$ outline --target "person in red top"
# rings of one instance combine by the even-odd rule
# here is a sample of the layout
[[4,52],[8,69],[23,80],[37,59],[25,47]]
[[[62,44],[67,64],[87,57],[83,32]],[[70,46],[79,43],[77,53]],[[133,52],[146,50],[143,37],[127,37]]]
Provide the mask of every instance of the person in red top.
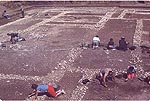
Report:
[[49,85],[48,86],[48,93],[54,97],[58,96],[57,95],[55,90],[53,86]]
[[55,87],[50,84],[47,85],[45,84],[36,85],[38,84],[32,84],[31,88],[35,90],[28,96],[30,97],[35,95],[35,99],[37,99],[37,96],[41,94],[39,93],[48,93],[50,96],[55,98],[56,97],[60,95],[61,94],[65,94],[64,90],[62,90],[64,89],[60,90],[60,86]]
[[127,77],[125,81],[129,80],[127,79],[132,79],[136,77],[136,69],[134,68],[137,68],[133,65],[131,66],[129,66],[127,70]]

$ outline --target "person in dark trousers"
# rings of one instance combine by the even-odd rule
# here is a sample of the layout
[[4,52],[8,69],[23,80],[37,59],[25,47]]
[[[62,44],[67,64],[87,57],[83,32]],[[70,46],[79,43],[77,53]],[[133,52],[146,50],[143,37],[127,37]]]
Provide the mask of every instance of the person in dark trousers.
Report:
[[55,87],[53,86],[51,85],[53,84],[47,84],[49,85],[45,84],[41,84],[37,85],[38,84],[32,84],[31,88],[33,89],[33,93],[30,94],[29,97],[32,95],[35,95],[35,99],[37,99],[37,96],[41,94],[39,93],[48,93],[49,95],[48,96],[56,98],[54,97],[56,97],[60,95],[61,94],[65,94],[64,90],[62,90],[64,89],[60,90],[60,86]]
[[21,7],[21,14],[22,16],[20,17],[24,18],[25,15],[23,7]]
[[25,38],[21,37],[20,37],[18,33],[8,33],[7,35],[11,37],[10,41],[11,41],[12,44],[16,44],[16,42],[25,41]]
[[10,19],[9,15],[7,13],[5,9],[3,13],[2,12],[2,17],[6,19]]
[[113,39],[111,37],[107,45],[107,49],[115,49],[115,45]]
[[100,39],[98,35],[97,34],[94,38],[93,36],[92,45],[93,50],[94,49],[99,47],[100,45]]
[[11,39],[10,40],[12,44],[14,44],[18,41],[16,39],[18,36],[19,38],[18,33],[8,33],[7,35],[11,37]]
[[119,40],[119,45],[118,49],[124,51],[128,50],[127,49],[128,41],[127,43],[124,37],[121,37],[121,40]]

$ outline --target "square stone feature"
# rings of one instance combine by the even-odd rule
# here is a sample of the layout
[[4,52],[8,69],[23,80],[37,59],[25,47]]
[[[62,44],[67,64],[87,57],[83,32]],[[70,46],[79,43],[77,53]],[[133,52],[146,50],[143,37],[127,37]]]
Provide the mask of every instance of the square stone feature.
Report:
[[69,15],[67,16],[63,16],[58,18],[51,22],[51,23],[55,23],[56,22],[61,24],[62,21],[62,23],[75,24],[95,24],[100,21],[101,17],[95,16],[90,16],[92,15],[88,16],[76,15]]
[[150,19],[150,14],[137,14],[125,13],[127,14],[123,17],[126,18],[130,18],[143,19]]
[[77,16],[63,16],[59,18],[58,18],[53,21],[49,22],[49,24],[80,24],[84,25],[87,24],[94,25],[101,20],[101,17],[97,17],[87,16],[79,16],[81,17]]
[[88,12],[84,11],[86,12],[82,11],[84,12],[77,12],[69,13],[65,14],[65,16],[60,17],[51,22],[51,23],[56,24],[54,23],[61,24],[67,24],[65,23],[72,24],[95,24],[102,18],[100,17],[105,15],[106,14],[98,13],[94,13],[94,11],[92,12],[93,11]]
[[150,35],[150,20],[143,20],[143,29],[144,31],[148,31]]
[[[95,69],[100,69],[108,67],[111,67],[118,70],[122,70],[126,69],[129,64],[130,66],[130,62],[129,62],[131,58],[130,50],[129,50],[125,52],[120,51],[116,50],[109,50],[109,51],[102,49],[105,47],[101,47],[95,50],[91,49],[87,48],[89,49],[83,51],[80,57],[79,56],[77,60],[76,58],[74,65],[76,66],[80,66],[82,68],[87,68],[91,69],[97,68]],[[116,45],[118,45],[118,42],[122,36],[124,36],[128,42],[132,45],[132,41],[136,25],[136,22],[133,20],[117,20],[111,19],[113,20],[109,20],[105,25],[104,28],[100,30],[97,34],[100,37],[101,43],[102,44],[106,46],[110,38],[113,38]],[[92,40],[92,37],[91,38]]]
[[39,82],[30,80],[30,81],[17,80],[5,79],[1,79],[0,82],[1,86],[0,84],[0,90],[1,88],[0,93],[0,99],[5,100],[25,100],[27,98],[28,94],[32,92],[33,90],[31,87],[31,85],[35,83],[35,84],[39,84]]
[[111,37],[112,38],[113,38],[116,45],[118,45],[118,43],[121,37],[124,36],[128,42],[132,45],[133,37],[133,36],[135,32],[136,24],[136,20],[126,20],[116,19],[112,19],[108,21],[104,26],[97,34],[97,36],[98,34],[101,40],[101,43],[104,43],[106,45]]

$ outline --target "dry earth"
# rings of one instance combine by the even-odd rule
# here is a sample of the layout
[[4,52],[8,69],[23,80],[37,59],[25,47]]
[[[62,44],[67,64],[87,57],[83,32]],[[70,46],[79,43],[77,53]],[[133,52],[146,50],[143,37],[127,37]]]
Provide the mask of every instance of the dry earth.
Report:
[[[85,42],[87,43],[91,43],[92,37],[96,35],[99,35],[102,43],[107,44],[110,38],[114,38],[115,43],[118,44],[118,40],[122,36],[126,37],[127,41],[134,45],[139,46],[142,44],[150,45],[150,9],[134,8],[105,7],[36,7],[38,8],[31,9],[25,12],[26,17],[0,26],[0,42],[6,42],[7,48],[0,48],[0,90],[0,98],[4,100],[25,100],[27,96],[32,90],[30,87],[32,83],[46,84],[50,82],[54,82],[60,84],[62,88],[66,91],[66,94],[59,97],[55,99],[68,100],[119,100],[150,100],[150,95],[149,97],[150,90],[150,86],[147,84],[138,80],[137,78],[131,81],[126,82],[122,79],[116,79],[116,83],[108,82],[108,88],[105,88],[99,84],[97,80],[92,81],[86,85],[84,85],[80,82],[85,78],[92,79],[101,69],[105,68],[110,67],[117,73],[121,71],[126,71],[127,66],[132,65],[136,65],[138,71],[137,76],[140,76],[146,73],[148,74],[150,70],[149,68],[150,57],[146,54],[142,54],[140,48],[138,48],[134,51],[129,50],[125,52],[120,51],[116,50],[104,50],[104,47],[101,47],[95,50],[88,48],[83,49],[79,47],[80,44]],[[15,44],[11,44],[8,42],[9,38],[6,34],[11,32],[18,32],[21,36],[25,37],[26,41]],[[42,97],[42,99],[52,99],[47,97]]]

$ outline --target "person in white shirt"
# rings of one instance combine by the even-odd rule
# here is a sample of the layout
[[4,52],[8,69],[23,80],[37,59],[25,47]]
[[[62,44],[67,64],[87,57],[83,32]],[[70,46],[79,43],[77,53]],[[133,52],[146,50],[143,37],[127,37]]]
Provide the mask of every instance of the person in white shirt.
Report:
[[92,48],[94,49],[98,47],[99,47],[100,43],[100,41],[99,36],[95,35],[97,36],[93,37],[92,44]]

